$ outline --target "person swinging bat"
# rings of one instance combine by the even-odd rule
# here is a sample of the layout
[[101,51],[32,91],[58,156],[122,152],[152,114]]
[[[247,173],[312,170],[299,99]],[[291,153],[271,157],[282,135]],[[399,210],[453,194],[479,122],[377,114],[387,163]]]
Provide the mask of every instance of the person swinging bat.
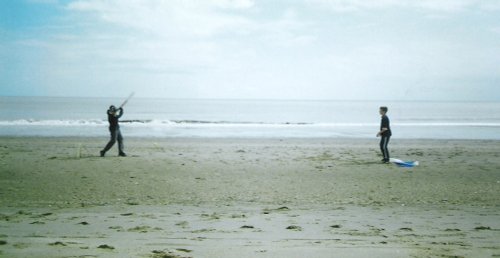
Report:
[[119,151],[118,155],[122,157],[126,157],[127,156],[124,151],[123,138],[120,130],[119,123],[119,119],[123,114],[123,107],[130,99],[134,94],[133,92],[120,106],[121,107],[117,108],[112,104],[107,111],[108,121],[109,123],[110,139],[104,149],[100,151],[100,157],[104,157],[106,152],[118,141],[118,151]]

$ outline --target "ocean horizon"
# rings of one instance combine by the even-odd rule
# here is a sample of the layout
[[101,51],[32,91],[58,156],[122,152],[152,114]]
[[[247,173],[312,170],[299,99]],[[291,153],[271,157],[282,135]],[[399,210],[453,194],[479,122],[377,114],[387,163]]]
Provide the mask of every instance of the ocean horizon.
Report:
[[[390,101],[332,100],[241,100],[219,99],[165,99],[133,98],[124,108],[124,114],[121,119],[121,130],[125,137],[198,137],[221,138],[374,138],[380,124],[379,106],[388,106],[393,138],[412,139],[500,139],[500,102]],[[49,137],[56,136],[109,137],[106,111],[110,105],[119,106],[124,99],[69,97],[0,97],[0,136],[32,136]]]

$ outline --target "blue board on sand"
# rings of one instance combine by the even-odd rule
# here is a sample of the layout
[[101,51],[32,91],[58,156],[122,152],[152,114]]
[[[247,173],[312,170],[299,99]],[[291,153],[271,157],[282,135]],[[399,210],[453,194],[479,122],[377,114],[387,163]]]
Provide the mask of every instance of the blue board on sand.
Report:
[[419,162],[417,161],[404,161],[399,159],[391,158],[390,157],[390,162],[395,164],[401,167],[414,167],[419,165]]

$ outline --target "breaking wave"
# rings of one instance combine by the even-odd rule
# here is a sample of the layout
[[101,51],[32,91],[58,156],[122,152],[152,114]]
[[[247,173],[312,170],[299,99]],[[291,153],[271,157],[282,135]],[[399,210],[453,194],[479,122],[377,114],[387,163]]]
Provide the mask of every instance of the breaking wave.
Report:
[[[278,123],[241,121],[216,121],[194,120],[160,120],[148,119],[144,120],[138,119],[131,119],[129,120],[120,120],[121,124],[133,126],[219,126],[313,126],[336,127],[374,127],[378,126],[378,123],[320,123],[298,122],[282,122]],[[108,124],[107,120],[98,119],[78,120],[48,120],[20,119],[22,120],[0,121],[0,126],[107,126]],[[393,126],[412,127],[500,127],[500,123],[490,122],[405,122],[403,123],[393,123]]]

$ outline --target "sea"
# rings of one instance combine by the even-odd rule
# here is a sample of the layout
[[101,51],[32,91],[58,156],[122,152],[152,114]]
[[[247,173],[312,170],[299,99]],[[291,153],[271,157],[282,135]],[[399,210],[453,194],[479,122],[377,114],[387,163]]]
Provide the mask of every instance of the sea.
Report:
[[[429,101],[381,101],[337,100],[240,100],[132,98],[124,107],[124,114],[120,120],[121,130],[124,137],[175,137],[220,138],[375,138],[380,126],[379,106],[387,106],[393,134],[392,138],[411,139],[469,139],[500,140],[500,102],[451,102]],[[124,99],[102,98],[36,97],[0,97],[0,136],[75,137],[109,137],[108,125],[106,111],[110,105],[119,106]]]

